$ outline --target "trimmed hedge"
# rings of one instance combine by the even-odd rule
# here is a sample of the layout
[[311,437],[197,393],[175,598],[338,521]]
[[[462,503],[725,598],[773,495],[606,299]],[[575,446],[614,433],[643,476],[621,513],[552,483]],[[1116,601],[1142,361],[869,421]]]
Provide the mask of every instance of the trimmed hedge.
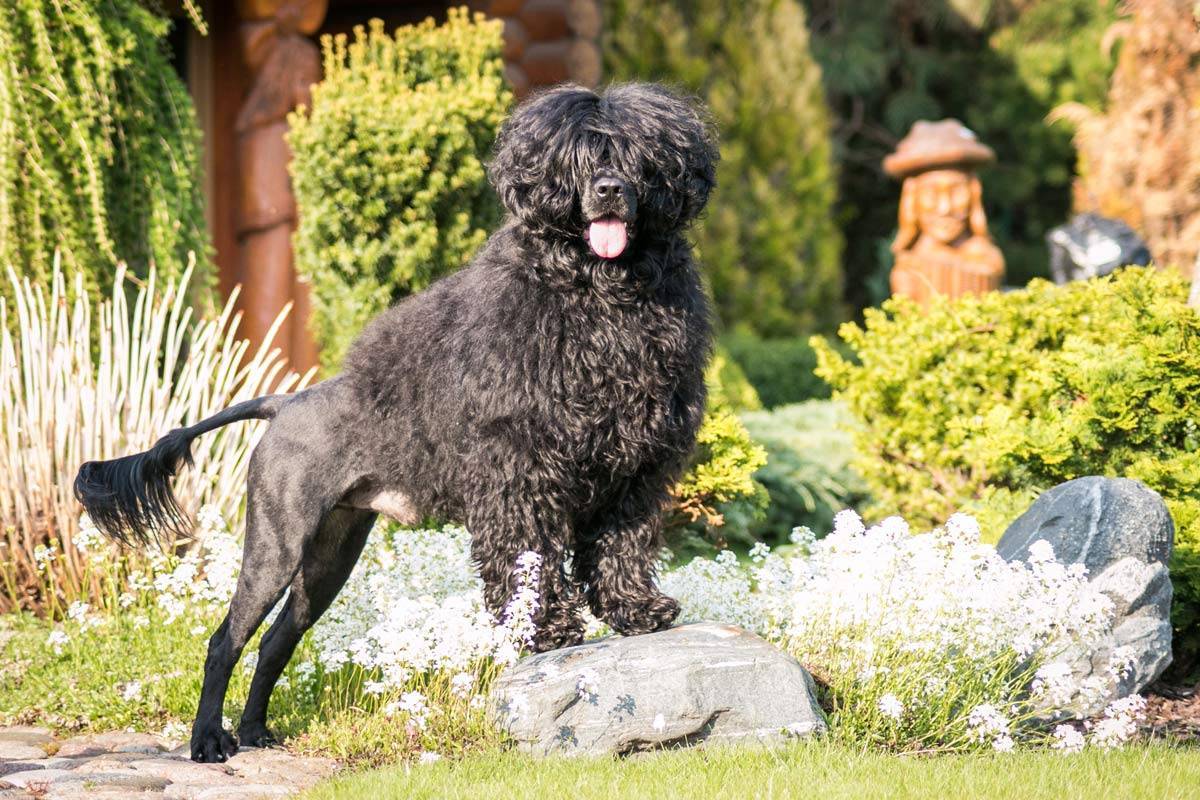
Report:
[[356,27],[352,43],[343,35],[322,38],[325,79],[313,88],[312,107],[290,114],[291,169],[300,217],[294,241],[297,270],[313,284],[312,326],[326,371],[336,370],[353,338],[373,315],[465,264],[500,220],[500,208],[486,178],[484,163],[513,96],[502,78],[502,22],[454,8],[442,26],[430,20],[385,34],[382,20],[371,20],[369,31]]
[[1189,285],[1177,273],[1130,267],[1108,278],[1060,287],[1038,280],[1024,290],[935,302],[926,313],[904,299],[894,299],[865,314],[865,327],[847,323],[840,331],[860,363],[852,363],[827,344],[814,340],[820,363],[817,373],[829,381],[860,422],[857,466],[871,488],[874,513],[901,514],[914,523],[934,524],[958,509],[978,511],[997,535],[1040,492],[1063,481],[1086,475],[1123,476],[1140,480],[1164,496],[1177,525],[1173,568],[1176,659],[1185,668],[1195,664],[1200,648],[1200,388],[1200,315],[1185,304]]

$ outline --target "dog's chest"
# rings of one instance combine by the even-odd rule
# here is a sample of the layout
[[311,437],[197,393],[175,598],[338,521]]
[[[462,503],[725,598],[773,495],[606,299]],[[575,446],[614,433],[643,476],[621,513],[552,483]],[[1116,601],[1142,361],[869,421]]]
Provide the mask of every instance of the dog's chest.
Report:
[[692,421],[688,413],[688,399],[702,375],[704,343],[695,341],[693,321],[677,308],[651,303],[634,306],[591,308],[585,303],[564,317],[566,321],[552,351],[545,353],[550,394],[560,408],[558,431],[562,443],[574,458],[608,469],[629,473],[645,462],[663,459],[679,448],[681,438],[690,439]]

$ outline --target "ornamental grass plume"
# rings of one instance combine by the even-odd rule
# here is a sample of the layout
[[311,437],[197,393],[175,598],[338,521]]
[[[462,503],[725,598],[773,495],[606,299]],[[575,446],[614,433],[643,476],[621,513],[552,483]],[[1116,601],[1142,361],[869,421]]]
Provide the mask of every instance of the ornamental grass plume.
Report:
[[[287,391],[304,385],[307,379],[288,371],[271,342],[287,310],[276,319],[263,344],[255,350],[237,335],[236,292],[213,319],[195,319],[188,301],[189,264],[179,280],[160,285],[153,271],[146,282],[128,281],[124,267],[117,270],[109,300],[94,304],[79,275],[70,287],[57,266],[47,287],[7,271],[15,304],[0,303],[0,435],[4,445],[0,471],[0,612],[21,608],[59,613],[72,601],[95,599],[112,580],[98,571],[86,553],[109,545],[78,525],[80,509],[71,492],[75,472],[83,461],[108,458],[146,448],[169,430],[195,422],[231,404],[271,391]],[[252,424],[225,429],[192,445],[196,468],[179,477],[174,491],[190,513],[207,503],[231,523],[241,518],[248,456],[265,427]],[[162,542],[165,553],[188,544],[170,539]]]

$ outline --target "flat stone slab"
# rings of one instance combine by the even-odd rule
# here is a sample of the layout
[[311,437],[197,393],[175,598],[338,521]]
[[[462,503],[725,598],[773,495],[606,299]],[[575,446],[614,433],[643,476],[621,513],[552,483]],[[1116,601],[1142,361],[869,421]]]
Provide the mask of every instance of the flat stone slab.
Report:
[[489,697],[493,715],[524,751],[537,755],[627,753],[662,748],[733,742],[766,744],[822,732],[828,727],[815,698],[815,683],[800,663],[757,636],[734,626],[705,622],[640,636],[614,637],[525,658],[498,678]]
[[0,728],[0,748],[13,747],[12,752],[25,753],[17,747],[37,748],[37,759],[10,759],[0,756],[0,800],[38,798],[48,800],[110,800],[130,798],[137,800],[243,800],[290,797],[336,772],[337,764],[333,759],[300,756],[281,749],[246,748],[223,764],[201,764],[190,761],[188,749],[151,734],[116,732],[78,736],[59,741],[46,729]]

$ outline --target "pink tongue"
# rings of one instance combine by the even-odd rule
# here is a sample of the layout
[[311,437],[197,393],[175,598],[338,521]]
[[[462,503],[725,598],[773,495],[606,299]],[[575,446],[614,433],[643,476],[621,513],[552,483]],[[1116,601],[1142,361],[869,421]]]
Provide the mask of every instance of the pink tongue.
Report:
[[626,247],[627,239],[626,224],[621,220],[614,218],[605,218],[591,222],[588,229],[588,241],[593,251],[602,258],[611,259],[620,255]]

